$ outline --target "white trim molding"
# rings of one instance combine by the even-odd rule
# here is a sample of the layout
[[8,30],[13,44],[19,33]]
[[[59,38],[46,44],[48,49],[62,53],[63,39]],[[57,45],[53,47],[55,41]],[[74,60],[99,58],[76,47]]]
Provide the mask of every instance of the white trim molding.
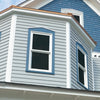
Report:
[[84,16],[83,12],[73,9],[62,8],[61,11],[61,13],[73,13],[71,14],[79,16],[80,19],[80,23],[83,27],[84,25],[84,18],[83,14]]
[[66,24],[66,84],[67,82],[66,86],[67,88],[71,88],[71,63],[70,58],[71,60],[70,53],[70,23],[68,21]]
[[100,60],[100,52],[93,52],[92,54],[92,58],[99,58]]
[[98,3],[100,3],[100,0],[97,0]]
[[93,60],[92,55],[93,49],[91,49],[91,63],[92,69],[92,73],[93,85],[93,92],[95,90],[95,86],[94,77],[94,71]]
[[100,2],[99,4],[100,1],[98,0],[82,0],[93,10],[100,16]]
[[20,7],[26,7],[38,9],[44,6],[53,1],[54,0],[26,0],[28,1],[21,3],[23,4],[19,4]]
[[21,7],[24,7],[29,4],[35,1],[33,0],[26,0],[28,1],[21,3],[23,4],[18,5]]
[[9,39],[8,52],[7,64],[6,71],[6,75],[5,80],[6,82],[10,82],[11,80],[12,66],[13,55],[14,45],[15,36],[16,24],[17,16],[16,15],[12,15],[11,23],[10,34]]

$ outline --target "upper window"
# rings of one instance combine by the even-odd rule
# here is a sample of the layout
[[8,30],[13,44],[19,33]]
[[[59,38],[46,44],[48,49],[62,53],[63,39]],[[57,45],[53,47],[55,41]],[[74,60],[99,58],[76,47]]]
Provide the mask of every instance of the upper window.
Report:
[[85,50],[81,45],[77,45],[77,54],[78,58],[77,56],[78,68],[78,81],[81,85],[86,87],[87,89],[88,87],[88,83],[87,70],[87,54]]
[[36,28],[34,29],[30,29],[29,34],[29,41],[28,45],[29,45],[28,52],[29,56],[28,54],[27,68],[27,71],[45,73],[53,73],[53,69],[54,63],[53,65],[54,59],[53,61],[54,54],[53,54],[54,52],[53,47],[54,43],[54,39],[52,38],[54,38],[54,34],[53,32],[43,28]]
[[61,11],[63,13],[72,13],[76,20],[83,26],[84,26],[83,13],[83,12],[73,9],[62,8]]

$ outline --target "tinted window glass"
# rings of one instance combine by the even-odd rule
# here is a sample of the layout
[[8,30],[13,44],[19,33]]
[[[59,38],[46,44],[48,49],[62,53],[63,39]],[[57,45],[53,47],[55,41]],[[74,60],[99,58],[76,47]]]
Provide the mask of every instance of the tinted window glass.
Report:
[[45,50],[49,51],[49,36],[41,35],[33,34],[33,44],[32,48],[34,49]]
[[84,67],[85,67],[84,56],[84,55],[79,49],[78,52],[78,62]]
[[84,83],[84,72],[80,67],[79,69],[79,80],[83,85]]
[[49,64],[48,61],[49,63],[48,58],[48,54],[45,54],[32,52],[32,61],[31,68],[42,69],[48,70],[49,68],[48,69]]
[[74,14],[75,19],[80,23],[80,17],[75,15]]

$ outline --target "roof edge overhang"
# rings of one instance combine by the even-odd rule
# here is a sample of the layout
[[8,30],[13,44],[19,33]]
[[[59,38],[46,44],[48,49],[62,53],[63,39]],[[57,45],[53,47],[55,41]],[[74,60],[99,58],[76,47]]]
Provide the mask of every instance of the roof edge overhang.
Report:
[[53,1],[54,0],[27,0],[25,1],[18,5],[18,6],[23,7],[33,8],[38,9]]
[[0,12],[0,18],[4,18],[3,17],[15,12],[23,13],[26,14],[24,13],[29,14],[42,15],[43,16],[55,18],[59,18],[63,20],[68,21],[74,24],[75,27],[76,25],[76,28],[81,32],[79,33],[83,33],[84,36],[87,40],[88,38],[88,40],[92,47],[93,49],[96,45],[96,43],[91,37],[85,30],[75,19],[71,13],[66,14],[62,13],[55,12],[42,10],[34,9],[30,8],[20,7],[12,5],[13,6],[11,6],[8,8]]
[[30,85],[20,84],[16,83],[18,84],[14,83],[9,83],[3,82],[1,83],[0,84],[0,92],[5,91],[3,90],[11,92],[9,91],[20,91],[18,92],[22,91],[22,93],[25,92],[23,93],[28,92],[37,93],[46,94],[61,95],[72,96],[76,97],[76,96],[80,97],[80,99],[84,97],[87,98],[85,97],[89,98],[87,97],[94,98],[93,100],[97,100],[97,98],[100,98],[100,92],[96,91],[92,91],[82,90],[71,89],[63,88],[50,87],[42,86]]
[[100,16],[100,3],[96,0],[83,0],[92,10],[96,12],[96,14]]

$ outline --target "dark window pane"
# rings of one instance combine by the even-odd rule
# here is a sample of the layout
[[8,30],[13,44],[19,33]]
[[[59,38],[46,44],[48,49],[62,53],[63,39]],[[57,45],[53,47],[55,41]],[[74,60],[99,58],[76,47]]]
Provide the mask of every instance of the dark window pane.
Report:
[[79,49],[78,51],[78,61],[84,68],[85,66],[84,55]]
[[34,49],[45,50],[49,51],[49,36],[41,35],[33,34],[33,44],[32,48]]
[[74,15],[75,19],[80,23],[80,17],[76,15]]
[[48,70],[49,69],[48,66],[49,65],[48,58],[49,55],[47,54],[38,53],[32,52],[32,61],[31,68],[40,69]]
[[83,85],[84,83],[84,72],[80,67],[79,69],[79,80]]

